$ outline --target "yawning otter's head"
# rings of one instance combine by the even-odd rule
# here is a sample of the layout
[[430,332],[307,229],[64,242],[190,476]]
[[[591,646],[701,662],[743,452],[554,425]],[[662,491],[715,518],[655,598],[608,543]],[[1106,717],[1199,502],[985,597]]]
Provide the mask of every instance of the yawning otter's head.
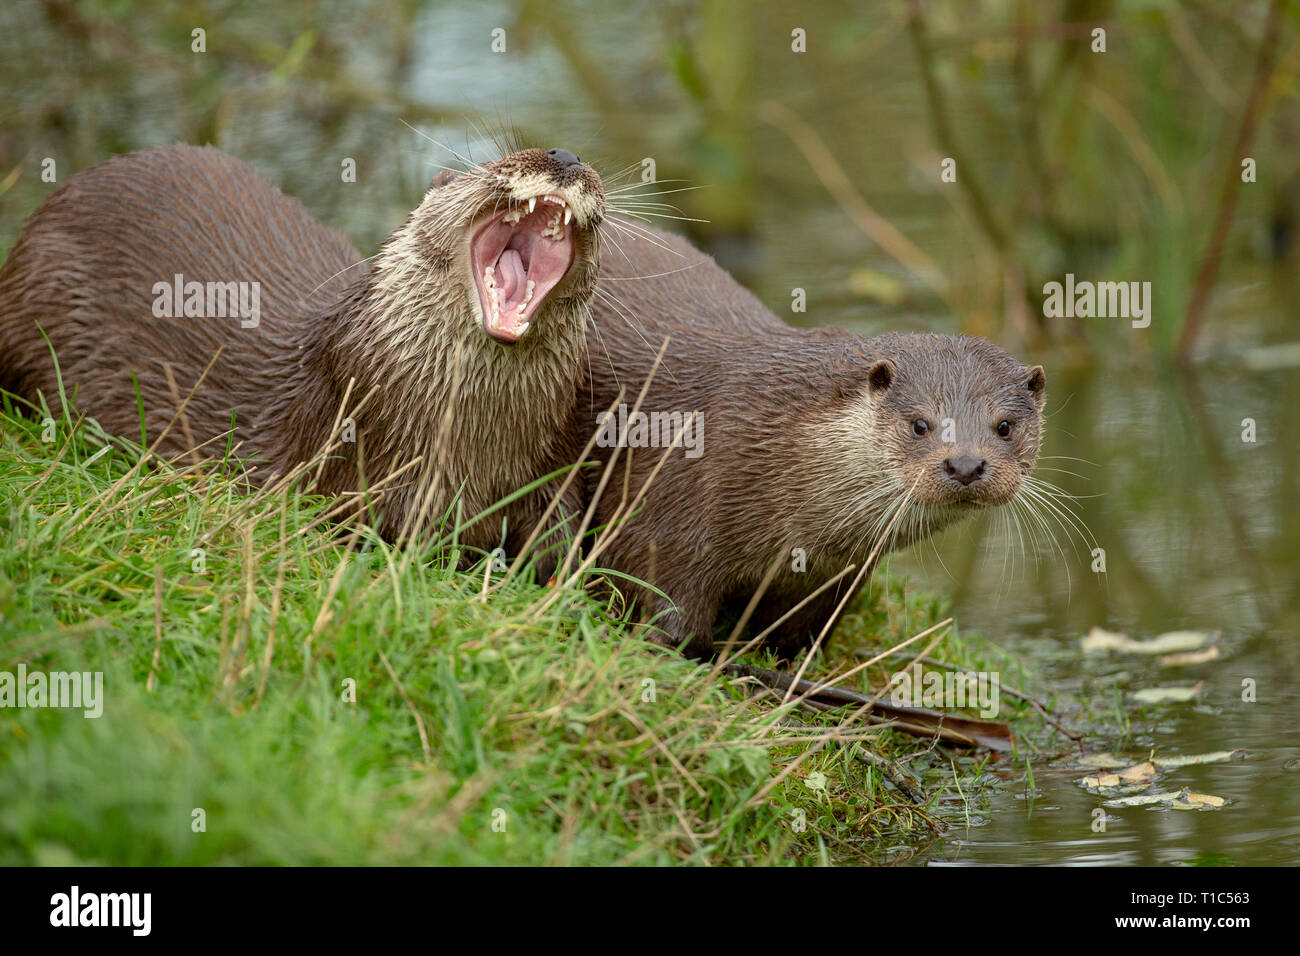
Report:
[[580,329],[584,317],[568,306],[589,301],[597,275],[598,229],[605,215],[605,195],[599,175],[568,150],[531,148],[513,152],[500,159],[459,172],[444,172],[436,176],[423,202],[385,248],[420,260],[439,273],[444,291],[449,278],[463,293],[459,319],[473,322],[495,340],[513,345],[540,327],[560,323]]

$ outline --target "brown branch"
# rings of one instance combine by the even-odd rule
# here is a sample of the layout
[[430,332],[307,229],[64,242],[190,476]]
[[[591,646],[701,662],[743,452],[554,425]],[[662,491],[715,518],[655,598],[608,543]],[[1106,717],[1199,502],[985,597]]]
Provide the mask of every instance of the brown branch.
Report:
[[1254,138],[1271,75],[1278,41],[1283,0],[1272,0],[1257,56],[1255,75],[1231,157],[1226,165],[1218,203],[1218,209],[1209,244],[1198,270],[1178,343],[1177,357],[1181,363],[1188,364],[1197,337],[1204,323],[1204,317],[1235,210],[1240,190],[1240,162],[1247,153]]
[[973,174],[973,166],[957,146],[949,119],[945,102],[936,77],[931,49],[925,26],[924,14],[920,0],[911,0],[909,7],[908,26],[918,62],[938,144],[941,150],[955,161],[959,171],[957,181],[967,197],[976,220],[1001,256],[1010,256],[1013,251],[1007,234],[992,212],[991,207],[978,180]]

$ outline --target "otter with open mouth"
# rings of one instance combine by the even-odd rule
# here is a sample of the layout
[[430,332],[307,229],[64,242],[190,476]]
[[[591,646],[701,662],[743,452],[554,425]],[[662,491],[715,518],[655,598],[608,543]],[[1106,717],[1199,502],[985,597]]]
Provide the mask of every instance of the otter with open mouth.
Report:
[[[52,348],[65,392],[109,433],[159,442],[158,454],[177,458],[197,446],[219,458],[229,441],[254,484],[310,461],[334,441],[319,469],[315,490],[338,496],[381,485],[379,531],[391,539],[413,530],[416,513],[437,521],[454,501],[466,521],[519,489],[573,462],[572,420],[606,201],[600,176],[566,149],[523,149],[455,173],[439,173],[418,206],[369,262],[248,165],[210,147],[166,146],[115,157],[74,176],[31,216],[0,273],[0,388],[61,409]],[[548,504],[555,488],[546,486],[464,530],[458,540],[472,547],[518,546]],[[576,491],[557,509],[556,532],[576,506]],[[161,303],[175,288],[185,308]]]
[[573,211],[563,195],[547,194],[513,204],[510,209],[496,214],[475,230],[471,250],[472,271],[478,293],[484,331],[503,342],[514,343],[528,331],[533,313],[569,269],[574,258]]

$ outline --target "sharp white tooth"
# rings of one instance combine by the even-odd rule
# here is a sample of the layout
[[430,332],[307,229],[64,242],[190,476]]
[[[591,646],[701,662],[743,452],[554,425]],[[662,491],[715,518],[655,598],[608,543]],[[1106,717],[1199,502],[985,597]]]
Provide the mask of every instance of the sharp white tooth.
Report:
[[515,333],[516,337],[521,337],[529,330],[529,323],[525,322],[515,327]]
[[564,215],[564,224],[568,225],[572,218],[572,211],[566,207]]
[[528,208],[529,214],[532,214],[535,208],[536,204],[536,197],[531,197],[528,202]]

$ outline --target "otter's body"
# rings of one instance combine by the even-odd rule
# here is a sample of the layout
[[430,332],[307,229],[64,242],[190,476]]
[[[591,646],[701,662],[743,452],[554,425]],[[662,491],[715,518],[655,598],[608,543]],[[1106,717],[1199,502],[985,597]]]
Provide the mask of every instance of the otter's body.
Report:
[[[52,346],[66,390],[80,412],[96,419],[109,433],[140,439],[141,425],[133,374],[138,384],[149,441],[161,434],[177,411],[168,368],[183,399],[220,348],[222,352],[185,411],[191,433],[199,443],[230,430],[233,411],[236,436],[251,457],[271,458],[280,431],[254,428],[255,421],[281,418],[295,397],[289,384],[313,335],[305,324],[308,302],[322,302],[343,285],[342,276],[312,296],[314,289],[362,258],[342,236],[318,224],[299,201],[287,197],[247,165],[213,148],[168,147],[129,154],[82,171],[55,193],[31,217],[0,272],[0,387],[33,400],[40,390],[57,415],[60,408]],[[188,279],[258,282],[260,319],[256,328],[242,329],[240,319],[154,318],[155,282],[172,284],[176,274]],[[179,421],[157,449],[165,457],[189,450]]]
[[[889,335],[868,339],[833,328],[797,329],[784,324],[708,257],[677,236],[647,229],[653,240],[624,241],[605,257],[602,277],[638,328],[632,329],[603,296],[593,304],[591,377],[581,379],[585,436],[623,388],[629,410],[647,379],[664,338],[671,342],[640,406],[644,412],[697,414],[699,450],[669,452],[639,512],[625,522],[597,563],[650,582],[670,600],[634,588],[634,596],[649,605],[669,642],[698,657],[712,652],[712,631],[721,607],[746,604],[774,566],[773,576],[752,620],[756,632],[775,622],[852,562],[860,567],[882,535],[885,550],[904,546],[982,507],[1008,501],[1037,457],[1043,389],[1042,369],[1028,369],[999,348],[981,339],[933,335]],[[773,630],[768,642],[787,652],[810,644],[827,624],[854,576],[850,574]],[[619,503],[626,478],[634,494],[647,481],[665,453],[661,447],[625,447],[598,509],[598,523],[610,520]],[[1015,419],[1018,432],[1008,441],[995,433],[1004,416]],[[935,434],[917,438],[908,425],[928,417]],[[952,442],[938,444],[942,423],[952,418]],[[616,449],[606,446],[596,451],[604,463]]]
[[[380,531],[393,538],[418,508],[435,522],[458,492],[466,519],[537,478],[573,462],[571,421],[588,304],[596,276],[596,231],[603,213],[603,192],[595,174],[562,151],[525,150],[453,177],[442,176],[371,263],[249,166],[214,149],[171,145],[117,157],[74,176],[33,214],[0,273],[0,386],[34,402],[39,392],[57,412],[59,396],[51,345],[65,389],[79,413],[95,418],[110,433],[140,439],[143,410],[147,443],[167,433],[157,452],[174,458],[207,441],[203,455],[219,458],[231,441],[254,483],[285,474],[333,445],[315,488],[337,496],[386,482]],[[239,289],[242,310],[227,315],[199,293],[193,314],[186,314],[191,282]],[[526,536],[550,498],[540,491],[507,512],[510,538]],[[461,536],[471,547],[501,544],[501,516],[493,516]],[[188,397],[210,362],[208,374],[178,416],[179,400]],[[487,266],[488,292],[478,276]]]

